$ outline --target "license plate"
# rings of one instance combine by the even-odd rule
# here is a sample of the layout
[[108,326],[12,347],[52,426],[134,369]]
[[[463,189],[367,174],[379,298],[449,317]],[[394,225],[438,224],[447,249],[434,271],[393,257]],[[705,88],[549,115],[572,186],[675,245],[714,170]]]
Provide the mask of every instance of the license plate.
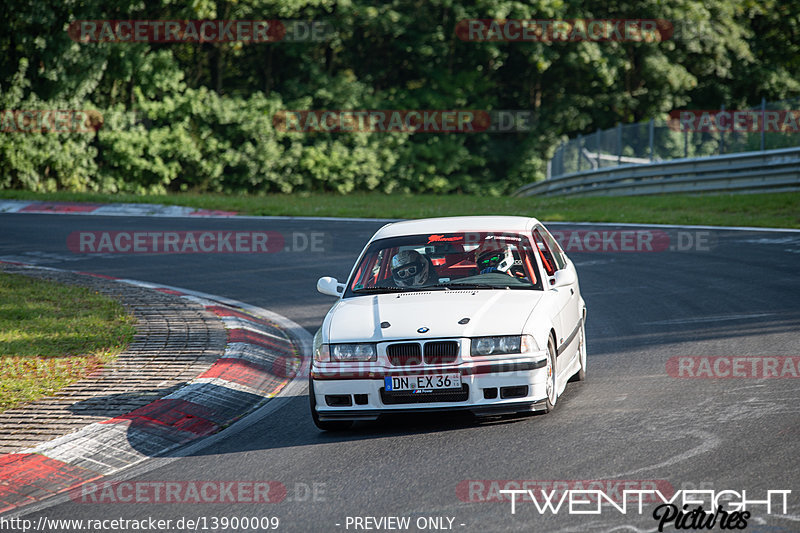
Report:
[[384,379],[386,392],[395,391],[433,390],[442,389],[457,389],[461,388],[461,375],[458,373],[451,373],[447,374],[415,375],[391,376],[387,376]]

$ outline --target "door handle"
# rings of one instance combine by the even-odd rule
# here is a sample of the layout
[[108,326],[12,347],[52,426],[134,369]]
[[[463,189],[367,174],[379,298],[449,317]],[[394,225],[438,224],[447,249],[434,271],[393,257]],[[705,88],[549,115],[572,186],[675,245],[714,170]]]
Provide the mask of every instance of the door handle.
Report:
[[574,289],[572,288],[570,288],[570,291],[571,295],[574,295]]

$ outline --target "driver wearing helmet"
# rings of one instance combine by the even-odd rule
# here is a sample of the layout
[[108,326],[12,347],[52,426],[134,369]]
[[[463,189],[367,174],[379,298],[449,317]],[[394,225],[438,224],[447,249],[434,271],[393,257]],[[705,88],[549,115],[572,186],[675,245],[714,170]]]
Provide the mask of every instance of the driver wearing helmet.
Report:
[[491,272],[504,273],[513,276],[512,267],[516,264],[513,252],[510,246],[506,246],[495,247],[482,251],[477,254],[476,262],[478,270],[480,274],[493,273]]
[[414,250],[404,250],[396,254],[391,261],[391,269],[394,282],[400,287],[419,287],[432,282],[437,282],[438,280],[428,259]]

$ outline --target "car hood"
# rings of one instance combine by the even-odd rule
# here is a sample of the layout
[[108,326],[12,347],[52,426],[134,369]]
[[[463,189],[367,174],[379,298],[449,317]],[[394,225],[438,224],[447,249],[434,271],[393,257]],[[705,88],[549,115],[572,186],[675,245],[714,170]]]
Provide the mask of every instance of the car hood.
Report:
[[[329,316],[327,342],[375,341],[404,339],[481,336],[487,335],[520,334],[529,316],[544,294],[540,291],[529,290],[459,290],[455,291],[440,291],[397,293],[341,299],[331,310]],[[470,318],[466,324],[458,324],[464,318]],[[424,334],[419,332],[419,328],[429,328]],[[383,322],[388,323],[389,327],[380,327]]]

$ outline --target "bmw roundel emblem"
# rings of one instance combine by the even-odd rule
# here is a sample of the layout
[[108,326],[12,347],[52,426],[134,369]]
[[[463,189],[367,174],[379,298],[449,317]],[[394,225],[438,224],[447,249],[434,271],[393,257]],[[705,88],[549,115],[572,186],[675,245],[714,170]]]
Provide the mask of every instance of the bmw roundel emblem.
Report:
[[429,330],[429,328],[425,327],[420,327],[417,331],[417,332],[422,334],[423,333],[427,333]]

